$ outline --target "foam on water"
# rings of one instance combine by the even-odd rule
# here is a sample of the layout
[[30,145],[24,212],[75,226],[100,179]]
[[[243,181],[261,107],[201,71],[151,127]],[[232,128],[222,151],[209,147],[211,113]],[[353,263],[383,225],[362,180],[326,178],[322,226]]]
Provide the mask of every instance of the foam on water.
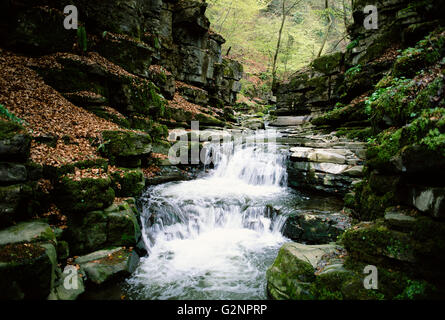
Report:
[[280,234],[286,219],[270,212],[267,208],[267,204],[279,203],[288,194],[285,164],[286,158],[285,154],[274,148],[269,148],[256,144],[237,145],[227,143],[221,146],[213,146],[208,156],[214,157],[215,167],[206,177],[192,181],[167,184],[151,188],[146,193],[142,216],[144,240],[149,253],[148,257],[142,259],[140,266],[129,281],[129,296],[139,299],[261,299],[266,298],[265,285],[265,272],[272,263],[279,248],[287,240]]

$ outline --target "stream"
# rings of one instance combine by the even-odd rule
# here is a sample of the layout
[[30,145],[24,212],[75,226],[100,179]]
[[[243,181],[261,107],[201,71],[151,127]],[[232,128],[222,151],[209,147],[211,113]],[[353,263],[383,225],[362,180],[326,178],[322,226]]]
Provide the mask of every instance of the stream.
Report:
[[144,205],[141,218],[143,226],[143,236],[149,255],[141,260],[140,266],[127,282],[129,299],[138,299],[165,300],[169,299],[190,300],[218,299],[222,300],[267,299],[266,286],[266,271],[276,258],[279,248],[288,240],[281,233],[286,219],[284,215],[274,213],[270,208],[286,208],[309,200],[287,187],[286,163],[287,159],[287,148],[278,146],[273,143],[250,143],[236,144],[232,142],[212,145],[208,156],[213,156],[214,168],[209,170],[198,179],[191,181],[169,183],[149,188],[142,199]]

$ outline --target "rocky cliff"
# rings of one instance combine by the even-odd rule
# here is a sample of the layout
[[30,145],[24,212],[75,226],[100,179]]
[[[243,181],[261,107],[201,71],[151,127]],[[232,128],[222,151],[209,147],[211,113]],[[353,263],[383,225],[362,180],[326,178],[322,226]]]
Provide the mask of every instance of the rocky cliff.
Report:
[[[345,198],[345,211],[357,220],[357,225],[344,233],[337,242],[348,251],[319,257],[309,264],[299,248],[284,247],[268,274],[270,295],[275,298],[316,299],[415,299],[444,297],[443,271],[445,194],[443,170],[445,164],[444,125],[445,88],[444,81],[444,20],[440,15],[441,1],[408,1],[396,0],[379,3],[379,29],[366,31],[363,25],[365,1],[354,1],[354,24],[348,27],[352,40],[346,52],[320,57],[304,70],[299,70],[289,82],[278,84],[275,89],[278,100],[277,115],[296,115],[312,122],[306,125],[312,133],[366,141],[367,149],[362,178],[349,184],[350,191]],[[298,187],[329,192],[329,188],[320,188],[326,181],[319,175],[329,176],[328,172],[317,163],[317,159],[299,156],[303,152],[315,154],[324,151],[320,143],[315,151],[300,147],[294,150],[294,164],[289,167],[291,177],[306,177],[293,183]],[[366,290],[363,285],[363,270],[368,265],[376,266],[378,271],[378,290]],[[302,264],[293,271],[296,276],[285,277],[281,271],[290,265],[288,256]],[[339,190],[345,186],[344,171],[334,174],[339,182],[332,185]],[[317,252],[318,248],[305,248],[306,252]]]
[[[187,178],[187,172],[168,166],[166,159],[170,145],[167,140],[168,128],[189,128],[191,120],[199,120],[202,126],[226,127],[233,118],[232,106],[240,89],[242,67],[238,62],[222,57],[221,49],[224,39],[212,31],[205,13],[207,4],[203,1],[117,0],[93,1],[2,1],[0,5],[0,62],[2,73],[0,83],[0,258],[0,298],[29,299],[74,299],[84,292],[84,285],[97,285],[129,274],[137,264],[139,255],[144,255],[136,198],[141,195],[147,183],[157,183],[157,173],[164,169],[172,174],[167,179]],[[79,29],[70,31],[64,28],[64,5],[76,5],[79,15]],[[62,284],[71,271],[77,274],[78,290],[68,290]],[[68,257],[86,255],[76,259]]]

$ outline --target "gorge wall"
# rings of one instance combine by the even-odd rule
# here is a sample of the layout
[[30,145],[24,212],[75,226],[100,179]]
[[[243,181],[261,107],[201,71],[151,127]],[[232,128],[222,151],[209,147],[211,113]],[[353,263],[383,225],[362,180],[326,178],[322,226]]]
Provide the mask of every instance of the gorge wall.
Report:
[[[172,172],[168,179],[188,178],[189,172],[176,168],[171,168],[166,160],[170,145],[167,138],[169,128],[188,128],[192,120],[200,120],[201,128],[230,126],[234,119],[231,106],[235,103],[243,70],[238,62],[223,57],[221,53],[222,37],[212,31],[205,13],[207,4],[203,1],[164,1],[158,0],[106,1],[26,1],[1,1],[0,8],[0,68],[2,72],[0,87],[0,270],[0,299],[76,299],[85,289],[118,280],[132,272],[137,265],[139,257],[145,255],[135,197],[141,196],[146,184],[158,183],[160,169]],[[75,5],[79,13],[79,27],[78,31],[64,29],[64,5]],[[63,284],[70,272],[77,274],[78,290],[66,290]]]
[[[280,83],[274,88],[277,96],[277,116],[297,116],[310,121],[305,124],[313,131],[368,142],[362,180],[352,185],[352,191],[345,196],[345,210],[357,221],[357,225],[345,232],[338,242],[347,250],[342,259],[334,258],[320,269],[316,262],[295,267],[295,277],[286,278],[279,270],[285,270],[288,257],[300,261],[306,259],[291,246],[284,247],[269,274],[269,292],[274,298],[317,299],[415,299],[444,297],[445,289],[443,269],[445,194],[443,171],[445,165],[444,142],[445,130],[444,61],[445,53],[444,20],[440,13],[441,1],[408,1],[396,0],[378,2],[379,29],[366,31],[363,26],[365,1],[353,1],[354,23],[348,30],[352,40],[346,52],[323,56],[312,62],[309,67],[299,71],[286,82]],[[363,286],[363,270],[366,265],[376,266],[379,273],[378,290],[366,290]],[[300,166],[290,165],[290,176],[307,176]],[[318,181],[306,182],[305,187],[310,189]],[[312,175],[317,178],[318,170],[315,166]],[[316,272],[309,275],[305,272],[315,268]]]

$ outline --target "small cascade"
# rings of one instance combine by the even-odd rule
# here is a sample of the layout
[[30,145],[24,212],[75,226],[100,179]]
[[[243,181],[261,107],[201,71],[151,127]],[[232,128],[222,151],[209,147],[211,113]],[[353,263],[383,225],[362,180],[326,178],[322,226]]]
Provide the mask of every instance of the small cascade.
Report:
[[196,180],[162,185],[150,188],[143,199],[144,204],[142,213],[143,235],[149,255],[143,259],[139,268],[128,282],[130,295],[140,299],[266,299],[265,280],[265,272],[272,263],[279,248],[287,240],[281,234],[286,218],[271,211],[269,205],[279,204],[288,196],[286,166],[287,155],[273,144],[263,143],[251,143],[237,144],[229,142],[208,146],[208,157],[212,157],[214,167],[208,175]]

